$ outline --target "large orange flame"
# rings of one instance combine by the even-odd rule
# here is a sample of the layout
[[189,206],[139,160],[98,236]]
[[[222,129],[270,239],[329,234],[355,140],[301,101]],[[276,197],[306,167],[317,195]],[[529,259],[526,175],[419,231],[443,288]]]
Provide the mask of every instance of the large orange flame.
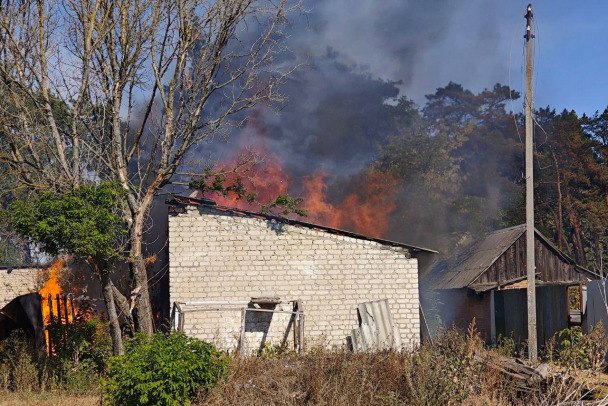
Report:
[[48,278],[39,292],[42,297],[42,311],[44,323],[47,326],[50,322],[51,309],[48,300],[49,296],[55,301],[56,296],[61,294],[62,290],[60,284],[59,274],[64,265],[63,261],[60,259],[56,259],[48,269]]
[[376,171],[372,171],[362,176],[357,185],[357,191],[348,195],[340,202],[334,205],[328,202],[326,196],[327,187],[326,183],[327,173],[323,172],[316,173],[304,180],[304,205],[312,221],[334,228],[341,228],[376,237],[386,236],[389,230],[390,222],[390,214],[396,209],[395,198],[397,181],[389,175]]
[[[331,203],[327,197],[329,172],[320,170],[303,179],[302,184],[304,202],[303,207],[308,213],[307,221],[334,228],[339,228],[376,237],[387,237],[390,225],[390,215],[396,208],[395,199],[396,195],[397,181],[389,175],[378,171],[370,171],[359,177],[356,187],[355,192],[349,194],[340,201]],[[257,166],[243,178],[245,189],[255,191],[258,202],[267,202],[280,194],[288,194],[293,183],[284,168],[282,160],[275,154],[264,152],[265,148],[262,142],[257,141],[256,153],[265,158],[263,162]],[[226,196],[211,196],[218,204],[248,210],[256,210],[255,205],[249,203],[233,194]],[[226,168],[234,167],[236,161],[232,160],[220,166]]]

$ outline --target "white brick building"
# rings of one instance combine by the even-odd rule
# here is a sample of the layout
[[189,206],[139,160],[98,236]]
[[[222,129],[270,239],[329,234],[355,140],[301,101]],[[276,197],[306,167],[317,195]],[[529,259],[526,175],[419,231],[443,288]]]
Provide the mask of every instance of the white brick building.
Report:
[[[352,329],[357,327],[357,304],[367,301],[388,299],[403,345],[410,346],[419,343],[420,327],[418,289],[418,254],[432,251],[393,242],[375,239],[315,225],[216,206],[210,201],[187,198],[175,198],[169,216],[169,269],[170,303],[185,303],[184,331],[188,334],[213,342],[224,348],[233,349],[238,345],[242,322],[240,309],[253,297],[279,297],[283,300],[299,300],[303,305],[305,317],[305,345],[343,346]],[[264,342],[273,345],[293,343],[289,314],[248,312],[245,325],[244,347],[254,351]],[[291,310],[291,306],[279,305],[279,309]],[[194,303],[207,302],[207,306],[198,306]],[[216,306],[208,303],[223,302]]]
[[0,308],[4,307],[9,302],[16,297],[22,295],[38,291],[42,284],[41,282],[40,269],[31,267],[0,267]]

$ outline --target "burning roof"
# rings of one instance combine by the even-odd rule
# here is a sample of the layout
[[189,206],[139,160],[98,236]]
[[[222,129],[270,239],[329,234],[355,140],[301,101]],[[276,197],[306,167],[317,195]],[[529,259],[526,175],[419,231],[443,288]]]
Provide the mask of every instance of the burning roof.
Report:
[[319,230],[334,234],[346,236],[353,238],[376,242],[384,245],[409,249],[412,254],[419,252],[423,252],[435,254],[439,252],[431,249],[389,240],[372,237],[348,231],[293,219],[257,212],[219,205],[211,199],[201,199],[183,196],[173,196],[165,202],[173,207],[196,206],[204,206],[235,215],[265,219],[291,225]]

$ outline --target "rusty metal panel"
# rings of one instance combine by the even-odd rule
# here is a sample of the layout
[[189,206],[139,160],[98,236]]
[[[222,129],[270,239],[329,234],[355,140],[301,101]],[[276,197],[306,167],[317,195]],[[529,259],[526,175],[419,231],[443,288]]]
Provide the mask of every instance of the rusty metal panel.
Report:
[[388,349],[399,349],[401,346],[401,340],[398,329],[395,326],[388,300],[384,300],[372,301],[359,304],[357,309],[360,322],[359,328],[352,331],[351,340],[353,346],[353,350],[357,352],[362,351],[374,351]]

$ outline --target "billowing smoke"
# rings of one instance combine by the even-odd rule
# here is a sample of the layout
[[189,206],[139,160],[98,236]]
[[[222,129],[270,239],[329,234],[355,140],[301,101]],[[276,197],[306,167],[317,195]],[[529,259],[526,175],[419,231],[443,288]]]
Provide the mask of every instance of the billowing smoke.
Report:
[[505,37],[505,26],[500,21],[498,12],[486,12],[488,5],[485,1],[443,0],[421,1],[393,0],[379,2],[368,0],[354,2],[347,0],[303,2],[306,13],[292,17],[286,37],[289,54],[285,56],[289,63],[302,64],[281,89],[287,100],[277,111],[270,109],[258,111],[254,128],[239,129],[232,134],[228,146],[221,141],[215,147],[221,150],[220,159],[225,159],[235,152],[235,146],[250,142],[252,133],[264,139],[265,147],[283,157],[289,173],[300,176],[310,173],[312,168],[323,168],[336,176],[355,173],[371,161],[378,146],[394,131],[389,120],[392,103],[397,97],[405,96],[422,105],[425,95],[453,80],[468,89],[477,90],[508,80],[508,50],[498,51],[497,43]]
[[[279,57],[278,64],[298,64],[298,69],[282,84],[281,91],[288,100],[277,108],[259,106],[245,126],[234,130],[227,141],[218,139],[200,147],[200,158],[223,163],[234,162],[235,156],[251,145],[268,157],[269,168],[260,167],[255,179],[287,177],[277,190],[287,187],[288,192],[308,199],[309,220],[364,233],[422,245],[446,247],[448,243],[437,241],[440,235],[454,231],[448,221],[450,207],[429,200],[421,184],[410,182],[398,192],[391,191],[394,201],[385,198],[368,203],[368,213],[383,213],[383,219],[377,215],[365,226],[338,220],[357,216],[357,207],[364,207],[375,186],[366,182],[378,182],[377,177],[366,172],[388,139],[397,132],[395,119],[398,99],[405,96],[422,107],[426,102],[425,96],[453,81],[476,93],[499,82],[508,83],[509,49],[503,46],[512,39],[513,26],[505,24],[496,4],[492,14],[483,0],[425,1],[390,0],[381,2],[369,0],[356,1],[334,0],[304,3],[305,13],[292,16],[286,35],[287,53]],[[345,211],[346,206],[353,210],[329,217],[328,208]],[[374,224],[390,224],[390,228],[370,229]],[[489,216],[498,210],[494,205]]]

